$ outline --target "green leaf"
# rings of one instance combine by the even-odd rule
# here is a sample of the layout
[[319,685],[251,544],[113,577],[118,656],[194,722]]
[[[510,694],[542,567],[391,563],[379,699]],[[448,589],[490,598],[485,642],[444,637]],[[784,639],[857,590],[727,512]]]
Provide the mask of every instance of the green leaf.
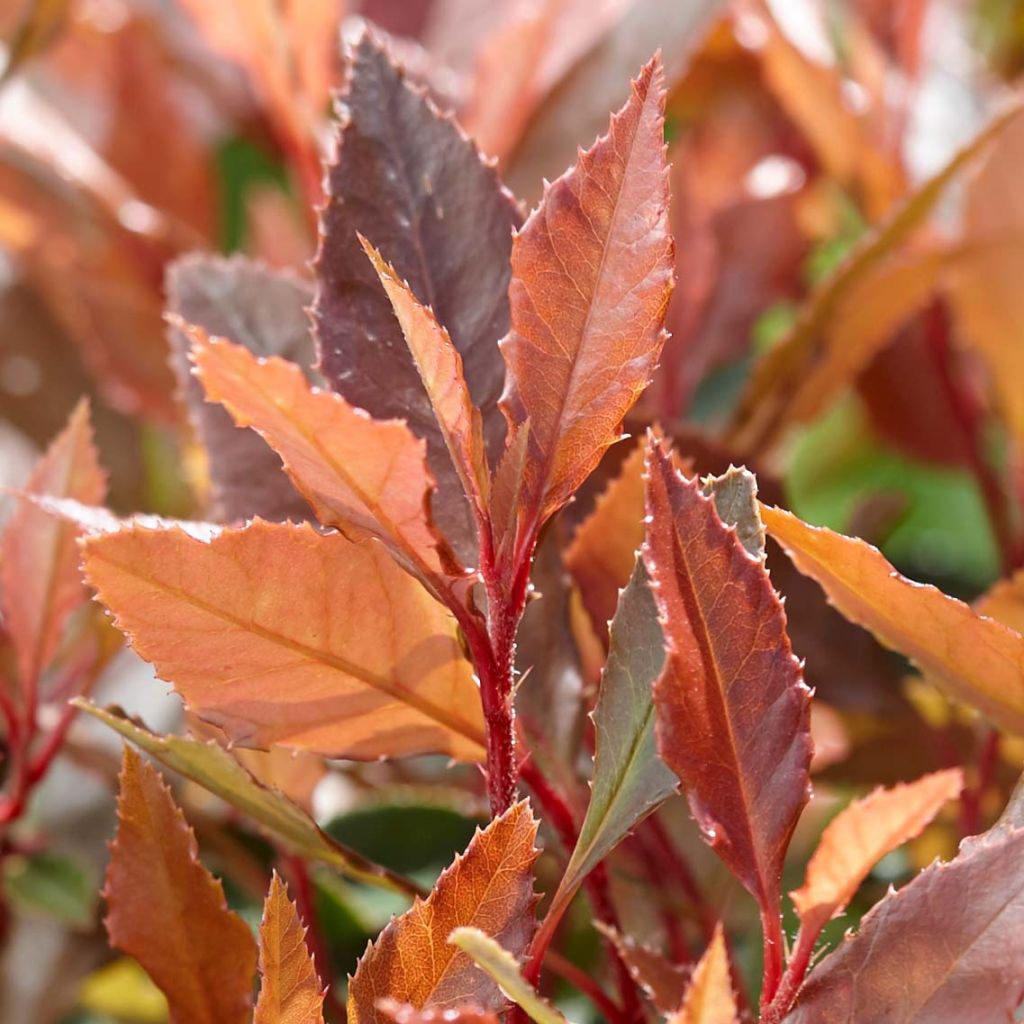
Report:
[[43,851],[26,856],[12,856],[5,859],[3,877],[3,892],[13,905],[23,912],[40,912],[70,927],[88,927],[93,923],[96,900],[96,883],[87,870],[78,860],[60,854]]
[[497,983],[504,995],[521,1008],[537,1024],[568,1024],[565,1017],[543,1000],[523,977],[515,958],[492,938],[477,928],[469,927],[459,927],[452,932],[448,941],[466,953],[478,967]]
[[223,748],[214,742],[202,742],[188,737],[159,735],[129,717],[119,708],[102,709],[79,698],[74,705],[106,724],[166,766],[192,780],[244,813],[298,856],[323,862],[362,882],[411,895],[418,891],[413,884],[327,836],[305,812],[281,793],[265,786],[257,780]]
[[664,643],[656,609],[644,563],[637,559],[630,582],[622,592],[610,630],[610,648],[594,716],[596,747],[591,798],[577,844],[552,905],[560,905],[570,899],[587,873],[621,841],[634,826],[677,790],[678,779],[657,755],[654,732],[654,711],[652,688],[664,665]]

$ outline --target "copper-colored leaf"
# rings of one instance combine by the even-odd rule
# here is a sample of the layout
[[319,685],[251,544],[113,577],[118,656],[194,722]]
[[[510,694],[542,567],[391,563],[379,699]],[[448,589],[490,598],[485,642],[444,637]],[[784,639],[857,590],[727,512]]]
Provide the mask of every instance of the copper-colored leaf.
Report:
[[1020,965],[1024,952],[1024,830],[1001,824],[983,836],[963,842],[959,855],[948,864],[934,863],[900,891],[887,896],[862,920],[859,932],[819,964],[805,984],[784,1024],[855,1024],[896,1021],[914,1024],[1010,1021],[1021,999]]
[[809,695],[787,635],[785,613],[762,564],[743,548],[734,530],[722,524],[712,500],[703,496],[697,481],[687,481],[675,470],[669,454],[652,441],[647,453],[647,535],[643,552],[652,580],[668,652],[665,669],[655,686],[659,755],[683,780],[695,816],[709,842],[758,901],[766,920],[777,921],[781,872],[787,844],[809,791]]
[[958,796],[964,783],[960,769],[949,769],[926,776],[910,784],[900,784],[891,789],[878,789],[866,797],[850,804],[828,825],[807,867],[804,885],[791,895],[804,927],[816,933],[829,919],[842,911],[873,867],[886,854],[919,834],[929,823],[944,803]]
[[86,540],[83,548],[85,573],[136,649],[177,689],[191,709],[243,745],[265,747],[277,743],[333,756],[371,758],[439,752],[474,760],[482,756],[483,726],[478,693],[469,664],[463,659],[452,618],[376,544],[355,544],[339,534],[320,535],[308,525],[272,524],[257,520],[241,530],[224,529],[206,543],[177,528],[152,530],[136,525]]
[[405,417],[412,431],[426,440],[431,466],[440,487],[433,504],[438,522],[463,558],[475,565],[475,542],[469,511],[417,369],[378,276],[359,248],[358,233],[370,239],[421,303],[431,308],[462,357],[466,382],[475,407],[480,410],[488,453],[495,460],[501,449],[505,425],[497,407],[505,372],[494,347],[507,329],[510,237],[520,218],[514,201],[456,124],[440,114],[366,34],[349,54],[349,82],[338,103],[341,126],[337,159],[328,170],[329,199],[322,215],[322,236],[316,263],[318,282],[314,312],[323,373],[333,389],[377,418]]
[[325,525],[363,530],[384,542],[409,570],[436,587],[451,559],[426,515],[427,499],[433,485],[425,460],[424,445],[399,421],[375,421],[337,394],[311,389],[297,366],[279,358],[260,360],[245,349],[192,328],[194,363],[208,398],[223,404],[239,426],[252,427],[278,452],[290,477]]
[[[167,311],[213,335],[226,337],[260,357],[279,356],[299,365],[308,374],[315,357],[306,308],[312,300],[312,289],[293,273],[274,270],[236,256],[229,259],[193,254],[170,265],[166,276]],[[310,518],[310,508],[281,471],[280,459],[253,431],[237,429],[230,415],[216,404],[205,400],[201,384],[194,378],[188,354],[191,340],[187,332],[172,324],[169,331],[174,367],[193,424],[207,452],[217,519],[232,521],[258,516],[275,521]]]
[[[75,525],[52,517],[27,501],[20,502],[7,525],[0,543],[0,598],[5,628],[14,643],[22,687],[34,690],[41,674],[55,652],[68,616],[88,598],[79,576]],[[53,441],[23,489],[28,493],[51,495],[93,505],[103,501],[106,491],[106,476],[97,459],[87,402],[78,404],[63,432]]]
[[265,901],[259,936],[259,964],[261,984],[252,1024],[323,1024],[323,991],[306,940],[304,927],[281,879],[275,873]]
[[720,924],[716,929],[710,944],[694,970],[693,976],[681,1006],[668,1019],[668,1024],[735,1024],[738,1018],[738,1012],[733,992],[727,951],[722,929]]
[[566,503],[619,435],[621,421],[650,381],[664,339],[663,322],[673,280],[673,248],[667,224],[668,189],[663,132],[664,86],[660,60],[655,58],[634,82],[630,101],[612,118],[609,133],[579,157],[577,164],[547,188],[543,200],[517,235],[512,250],[513,276],[509,291],[512,329],[501,345],[509,376],[501,403],[512,426],[529,423],[529,450],[523,496],[527,532]]
[[195,837],[156,770],[125,746],[118,803],[118,827],[106,876],[105,895],[109,905],[106,927],[112,945],[137,959],[168,999],[171,1024],[249,1024],[252,982],[257,960],[256,947],[248,926],[228,909],[220,883],[198,862]]
[[628,583],[643,536],[644,494],[643,475],[643,447],[637,446],[623,464],[619,474],[599,497],[592,513],[578,528],[565,554],[566,563],[579,585],[583,601],[596,629],[606,638],[609,623],[615,612],[621,588]]
[[537,824],[526,801],[516,804],[482,831],[478,831],[465,851],[441,875],[431,895],[391,922],[365,953],[349,985],[348,1012],[351,1024],[385,1024],[391,1018],[377,1007],[377,1000],[387,997],[419,1009],[457,1007],[468,1002],[486,1011],[502,1009],[506,1004],[496,985],[476,968],[470,958],[447,941],[454,928],[476,927],[517,955],[523,953],[534,928],[533,863],[538,853],[534,846]]
[[359,236],[361,243],[376,270],[398,320],[426,392],[448,451],[467,497],[473,502],[481,519],[487,506],[490,477],[479,411],[473,405],[464,377],[462,359],[445,328],[439,324],[430,309],[420,304],[409,286],[398,278],[393,268],[368,241]]
[[791,513],[775,508],[762,507],[762,515],[771,535],[783,546],[798,569],[815,580],[846,618],[870,630],[881,643],[905,655],[952,698],[977,708],[1005,729],[1018,733],[1024,732],[1024,638],[999,623],[976,614],[970,607],[933,587],[915,583],[900,575],[878,550],[864,541],[805,524]]
[[1019,633],[1024,634],[1024,570],[1018,570],[1012,577],[998,581],[972,605],[977,613],[992,618]]

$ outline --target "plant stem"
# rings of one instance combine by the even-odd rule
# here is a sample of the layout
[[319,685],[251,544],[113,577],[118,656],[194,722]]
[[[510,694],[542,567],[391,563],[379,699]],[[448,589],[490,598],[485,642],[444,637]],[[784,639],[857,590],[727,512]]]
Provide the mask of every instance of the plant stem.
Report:
[[810,964],[814,948],[820,929],[808,930],[801,928],[784,974],[776,992],[770,1003],[763,1009],[759,1024],[778,1024],[789,1011],[802,984]]
[[934,302],[927,312],[926,327],[927,343],[952,412],[964,438],[969,465],[982,496],[999,550],[1003,571],[1006,575],[1022,564],[1022,549],[1015,536],[1010,519],[1005,489],[987,459],[985,453],[979,411],[973,398],[956,377],[953,368],[948,314],[942,302]]
[[307,931],[306,940],[316,968],[320,983],[325,993],[325,1007],[334,1024],[346,1024],[347,1012],[334,990],[332,968],[329,950],[323,935],[316,909],[312,883],[306,862],[300,857],[286,853],[282,859],[292,885],[297,910]]
[[545,958],[545,968],[575,987],[583,994],[589,998],[611,1024],[625,1024],[627,1019],[619,1006],[615,1004],[591,976],[556,951],[550,950]]
[[762,908],[761,915],[764,960],[761,999],[761,1006],[766,1007],[772,1002],[781,982],[783,970],[783,939],[780,916],[775,908]]

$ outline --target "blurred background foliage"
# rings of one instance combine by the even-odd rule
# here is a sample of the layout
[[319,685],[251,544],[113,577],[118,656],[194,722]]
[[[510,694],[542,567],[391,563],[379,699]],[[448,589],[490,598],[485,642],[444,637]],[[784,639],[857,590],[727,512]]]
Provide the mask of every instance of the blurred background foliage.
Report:
[[[208,497],[204,462],[176,396],[162,317],[164,265],[193,248],[240,252],[305,273],[314,249],[320,154],[332,146],[329,95],[342,76],[339,38],[368,18],[441,108],[453,109],[527,207],[606,122],[640,63],[661,45],[670,79],[668,118],[678,279],[663,366],[638,415],[675,433],[701,470],[734,456],[757,467],[765,500],[784,502],[804,519],[872,540],[905,574],[970,600],[1021,563],[1020,419],[1013,402],[1024,309],[1004,307],[995,329],[977,311],[1008,300],[989,271],[955,275],[977,244],[970,217],[972,163],[846,304],[834,307],[822,333],[862,353],[815,396],[776,386],[782,430],[743,432],[742,404],[759,361],[792,338],[818,294],[863,252],[863,244],[1005,104],[1024,65],[1024,7],[1015,0],[696,0],[687,4],[656,0],[292,0],[3,0],[0,23],[0,485],[16,487],[82,395],[89,395],[115,510],[201,517]],[[4,840],[0,1018],[3,1024],[161,1022],[167,1017],[162,998],[132,962],[111,957],[96,916],[117,744],[82,724],[18,835]],[[307,766],[282,783],[348,844],[427,885],[464,845],[485,811],[473,781],[428,758],[407,765]],[[843,716],[819,722],[819,749],[833,752],[793,847],[800,862],[852,786],[917,774],[960,757],[975,728],[928,692],[908,690],[887,733],[872,716],[890,705],[871,688],[838,697],[825,678],[818,690]],[[182,796],[206,857],[227,878],[231,902],[255,922],[272,853],[199,790]],[[321,872],[313,875],[314,896],[337,973],[343,975],[400,902]],[[882,864],[847,916],[832,924],[835,939],[895,880],[955,847],[956,824],[946,820]],[[140,663],[122,654],[98,690],[170,728],[178,713]],[[677,806],[667,824],[698,868],[713,904],[741,918],[749,911]],[[612,879],[630,927],[664,941],[659,899],[630,862],[628,849]],[[996,269],[1010,276],[1024,252],[1024,215],[990,190],[1013,247]],[[1022,133],[1018,125],[988,158],[986,191],[999,185],[997,159],[1019,175]],[[580,927],[563,948],[586,967],[597,955],[591,930]],[[756,978],[757,943],[737,949],[746,970]],[[587,496],[564,517],[567,530],[589,505]],[[830,662],[793,644],[828,676]],[[1004,765],[1019,765],[1021,751],[1007,744]]]

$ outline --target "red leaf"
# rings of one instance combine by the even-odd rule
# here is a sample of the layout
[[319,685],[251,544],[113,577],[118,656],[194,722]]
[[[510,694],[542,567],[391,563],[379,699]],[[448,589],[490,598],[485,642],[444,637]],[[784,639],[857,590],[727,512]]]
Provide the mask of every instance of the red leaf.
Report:
[[577,164],[552,184],[514,241],[512,256],[513,276],[510,289],[512,328],[501,347],[509,372],[502,406],[513,430],[529,421],[529,451],[523,497],[527,535],[569,499],[599,461],[605,449],[618,439],[622,420],[651,379],[664,338],[663,321],[673,280],[673,246],[668,231],[668,192],[663,131],[664,87],[660,60],[655,58],[634,82],[630,101],[612,118],[609,133],[579,157]]
[[712,500],[702,495],[698,481],[687,481],[674,469],[669,453],[652,442],[647,453],[647,536],[643,552],[653,583],[669,655],[663,674],[655,685],[659,755],[683,780],[695,816],[709,842],[758,901],[765,919],[777,922],[782,865],[788,842],[809,792],[809,694],[790,647],[783,608],[762,565],[745,551],[732,528],[723,527]]
[[784,1024],[861,1024],[894,1021],[922,1024],[1011,1021],[1024,989],[1020,968],[1024,951],[1024,831],[1001,824],[982,837],[965,840],[958,856],[948,864],[934,863],[900,891],[889,895],[863,918],[859,932],[844,943],[812,972]]
[[[77,530],[73,524],[51,516],[27,501],[20,501],[0,540],[0,594],[5,628],[14,643],[22,687],[34,691],[40,675],[54,655],[69,616],[89,598],[78,571]],[[23,489],[28,493],[67,498],[89,505],[101,503],[106,495],[106,474],[100,465],[94,444],[87,401],[77,405],[65,430],[53,441]]]
[[437,521],[468,564],[476,564],[474,534],[461,489],[425,391],[383,287],[359,247],[358,233],[370,239],[422,304],[430,306],[463,358],[465,377],[475,407],[480,410],[488,451],[493,460],[499,455],[505,426],[497,408],[505,371],[493,348],[508,326],[509,257],[512,229],[520,221],[517,207],[496,176],[454,122],[438,113],[431,102],[407,83],[405,75],[367,34],[351,51],[348,84],[339,101],[341,128],[337,160],[328,169],[329,196],[321,221],[322,238],[316,261],[318,284],[313,312],[325,379],[350,402],[378,418],[404,417],[415,434],[427,440],[430,463],[440,488],[433,504]]

